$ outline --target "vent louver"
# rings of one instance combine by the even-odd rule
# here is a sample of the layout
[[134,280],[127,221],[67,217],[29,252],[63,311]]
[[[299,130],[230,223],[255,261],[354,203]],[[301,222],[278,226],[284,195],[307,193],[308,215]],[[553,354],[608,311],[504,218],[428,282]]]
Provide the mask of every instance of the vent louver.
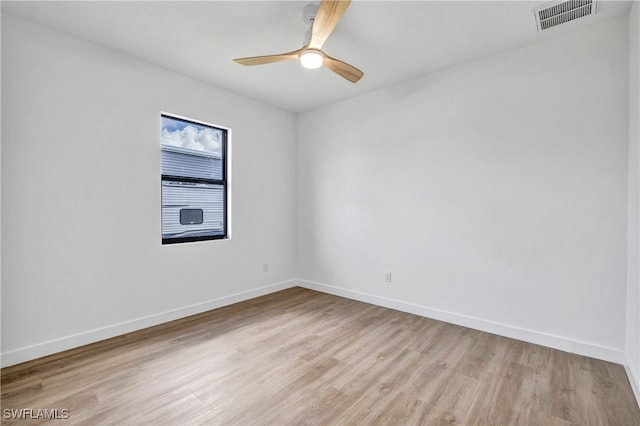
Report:
[[543,31],[585,16],[595,14],[596,10],[596,0],[570,0],[566,1],[549,3],[534,9],[538,31]]

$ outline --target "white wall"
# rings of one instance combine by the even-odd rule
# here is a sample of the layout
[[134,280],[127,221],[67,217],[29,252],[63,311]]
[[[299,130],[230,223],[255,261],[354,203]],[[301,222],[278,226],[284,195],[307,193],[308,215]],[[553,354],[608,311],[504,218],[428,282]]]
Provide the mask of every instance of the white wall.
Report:
[[[298,122],[298,146],[299,269],[306,286],[622,363],[625,334],[626,225],[628,48],[627,16],[472,62],[301,115]],[[384,283],[385,271],[392,271],[392,284]]]
[[[295,116],[152,65],[3,13],[2,27],[2,366],[200,311],[291,285],[288,281],[295,276]],[[160,111],[168,112],[232,128],[232,240],[161,246],[160,199]],[[262,273],[262,261],[270,262],[270,272]]]
[[640,257],[640,160],[639,103],[640,93],[639,80],[640,76],[639,57],[639,30],[640,8],[638,2],[634,2],[629,15],[629,169],[628,196],[628,227],[627,284],[625,364],[636,398],[640,402]]

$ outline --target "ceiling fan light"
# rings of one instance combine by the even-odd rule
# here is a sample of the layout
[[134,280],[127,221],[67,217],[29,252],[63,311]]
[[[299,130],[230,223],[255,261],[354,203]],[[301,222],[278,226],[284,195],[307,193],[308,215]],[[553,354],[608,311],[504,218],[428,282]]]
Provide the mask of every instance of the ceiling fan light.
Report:
[[315,69],[321,67],[323,63],[324,57],[318,50],[309,49],[304,51],[300,54],[300,61],[303,67],[309,69]]

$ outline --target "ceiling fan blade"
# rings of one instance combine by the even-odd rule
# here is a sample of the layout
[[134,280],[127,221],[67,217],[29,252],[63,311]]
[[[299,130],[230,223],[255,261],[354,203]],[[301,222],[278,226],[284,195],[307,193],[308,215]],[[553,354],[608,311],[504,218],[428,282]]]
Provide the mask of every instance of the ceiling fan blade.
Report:
[[312,35],[308,47],[315,49],[320,49],[334,29],[342,17],[352,0],[322,0],[318,7],[312,29]]
[[324,66],[325,66],[339,75],[353,83],[357,82],[363,77],[364,73],[360,70],[353,66],[344,62],[331,57],[325,54],[324,63],[323,61]]
[[234,59],[235,62],[246,66],[260,65],[265,64],[277,62],[292,59],[299,59],[299,53],[304,49],[299,49],[294,51],[286,53],[273,55],[260,56],[241,58]]

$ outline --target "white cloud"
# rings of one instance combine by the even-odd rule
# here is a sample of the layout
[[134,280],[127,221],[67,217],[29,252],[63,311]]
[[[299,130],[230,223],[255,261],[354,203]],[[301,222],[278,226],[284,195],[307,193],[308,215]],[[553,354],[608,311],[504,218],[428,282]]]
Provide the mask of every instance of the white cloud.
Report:
[[162,139],[162,144],[187,148],[202,151],[214,153],[221,153],[221,131],[209,128],[205,128],[199,129],[190,125],[188,125],[180,130],[169,130],[163,127],[161,135]]

